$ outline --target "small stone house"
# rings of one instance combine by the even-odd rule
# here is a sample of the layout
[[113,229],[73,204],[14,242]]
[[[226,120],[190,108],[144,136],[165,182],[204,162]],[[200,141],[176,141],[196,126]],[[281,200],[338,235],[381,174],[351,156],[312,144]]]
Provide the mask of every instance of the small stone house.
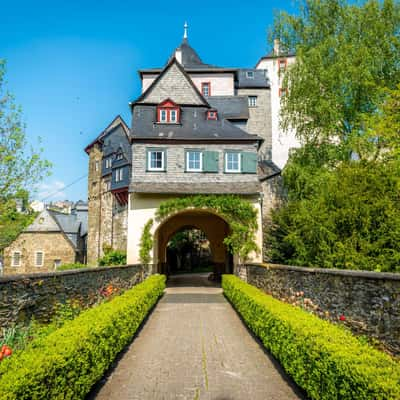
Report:
[[43,210],[35,219],[4,251],[4,275],[27,273],[48,272],[53,271],[62,264],[78,262],[86,263],[86,253],[87,223],[88,207],[86,203],[80,201],[75,204],[70,214],[66,214],[46,209]]

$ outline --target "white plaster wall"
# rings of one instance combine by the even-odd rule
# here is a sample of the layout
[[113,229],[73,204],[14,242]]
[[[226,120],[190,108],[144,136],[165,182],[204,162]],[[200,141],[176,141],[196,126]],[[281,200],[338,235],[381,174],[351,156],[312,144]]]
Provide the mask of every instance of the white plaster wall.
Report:
[[234,73],[229,73],[199,74],[189,74],[193,82],[201,93],[201,82],[210,82],[211,92],[211,96],[234,96]]
[[[159,194],[147,195],[141,195],[132,193],[129,197],[128,226],[127,255],[127,264],[133,264],[140,263],[139,250],[140,252],[140,241],[144,227],[150,218],[154,220],[156,211],[160,204],[162,202],[173,196]],[[256,243],[260,250],[260,252],[250,254],[249,261],[258,263],[262,261],[262,249],[263,243],[262,220],[261,205],[258,198],[254,196],[251,198],[247,198],[253,205],[257,211],[258,230],[256,234]],[[151,231],[153,236],[160,225],[154,221]],[[151,254],[152,258],[151,263],[156,262],[155,252],[157,251],[155,242],[155,245]]]
[[[263,69],[268,71],[268,76],[270,80],[271,88],[271,93],[272,143],[272,161],[281,168],[283,168],[288,160],[289,150],[301,146],[295,136],[295,132],[292,130],[284,132],[279,126],[280,114],[280,108],[281,110],[280,101],[279,90],[282,84],[283,76],[279,74],[279,58],[274,58],[272,59],[263,59],[257,64],[257,69]],[[295,62],[295,57],[288,57],[288,66]]]

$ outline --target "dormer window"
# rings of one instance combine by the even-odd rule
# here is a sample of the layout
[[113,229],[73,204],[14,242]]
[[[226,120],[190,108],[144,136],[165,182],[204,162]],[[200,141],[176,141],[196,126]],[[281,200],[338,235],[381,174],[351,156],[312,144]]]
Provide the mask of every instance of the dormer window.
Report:
[[208,111],[207,112],[207,120],[217,120],[218,118],[218,114],[216,110],[210,110]]
[[117,154],[116,159],[118,160],[122,160],[123,158],[123,157],[122,153],[118,153],[120,154]]
[[157,123],[179,123],[180,117],[180,110],[177,104],[175,103],[171,100],[168,99],[163,102],[157,107]]
[[246,73],[246,77],[249,79],[253,79],[254,77],[254,72],[252,71],[247,71]]

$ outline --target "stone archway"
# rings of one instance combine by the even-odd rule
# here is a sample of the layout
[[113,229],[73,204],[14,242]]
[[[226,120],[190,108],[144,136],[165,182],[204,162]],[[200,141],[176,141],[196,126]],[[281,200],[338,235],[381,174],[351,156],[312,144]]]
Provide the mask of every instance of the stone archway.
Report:
[[167,246],[170,239],[173,235],[188,226],[201,230],[206,236],[210,244],[214,273],[218,275],[222,273],[231,273],[233,268],[232,256],[228,252],[223,240],[229,235],[230,231],[228,223],[221,217],[207,210],[195,210],[191,209],[182,211],[171,216],[161,223],[156,230],[154,234],[154,256],[153,258],[157,265],[158,272],[165,273],[169,272],[167,261]]

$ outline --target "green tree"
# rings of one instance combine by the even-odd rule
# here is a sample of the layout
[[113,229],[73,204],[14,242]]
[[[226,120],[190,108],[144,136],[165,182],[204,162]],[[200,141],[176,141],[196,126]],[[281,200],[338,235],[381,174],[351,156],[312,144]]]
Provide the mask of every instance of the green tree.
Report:
[[25,134],[25,128],[22,118],[20,107],[16,106],[13,96],[6,90],[5,83],[5,61],[0,59],[0,250],[10,243],[26,225],[30,223],[32,219],[32,214],[17,214],[15,207],[15,198],[22,198],[25,203],[27,203],[29,194],[33,191],[34,185],[39,182],[42,178],[48,174],[50,165],[47,161],[41,159],[41,149],[36,150],[28,144]]
[[400,208],[399,203],[400,177],[399,151],[400,113],[400,62],[400,3],[391,0],[350,3],[340,0],[307,0],[302,2],[299,13],[294,16],[284,12],[278,14],[270,36],[280,37],[282,49],[296,52],[296,62],[286,70],[282,84],[289,90],[282,100],[281,124],[284,129],[294,128],[303,145],[291,155],[283,174],[287,192],[287,201],[273,216],[274,223],[269,233],[270,256],[273,261],[311,266],[392,271],[400,271]]
[[386,98],[386,88],[394,89],[400,81],[400,4],[392,0],[371,0],[361,3],[349,3],[343,0],[306,0],[301,2],[299,12],[293,16],[285,12],[278,13],[270,36],[279,38],[283,49],[296,52],[296,62],[287,69],[283,79],[283,86],[289,89],[282,101],[281,122],[284,129],[294,128],[302,142],[314,145],[332,144],[331,156],[335,159],[341,159],[350,155],[352,151],[353,136],[357,136],[364,131],[365,116],[375,112]]

